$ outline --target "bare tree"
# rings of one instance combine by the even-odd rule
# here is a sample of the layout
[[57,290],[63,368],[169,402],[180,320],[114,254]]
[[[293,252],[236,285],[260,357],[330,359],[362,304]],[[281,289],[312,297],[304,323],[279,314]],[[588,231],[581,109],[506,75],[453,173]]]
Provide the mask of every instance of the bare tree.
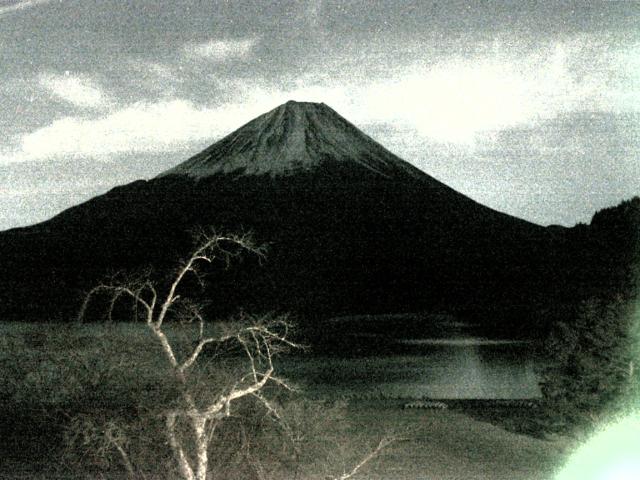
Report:
[[[248,236],[210,234],[202,236],[197,247],[176,271],[165,293],[161,293],[154,283],[147,277],[111,284],[101,284],[95,287],[87,294],[79,315],[83,319],[91,299],[98,293],[109,294],[108,312],[110,316],[118,299],[127,298],[133,303],[149,330],[160,346],[168,366],[181,387],[181,406],[165,411],[165,422],[169,445],[176,459],[181,477],[186,480],[206,480],[208,464],[208,446],[212,431],[220,420],[231,415],[233,402],[241,398],[251,396],[260,402],[271,412],[276,414],[275,409],[261,392],[267,384],[272,383],[288,388],[287,383],[274,375],[273,357],[285,347],[297,347],[288,337],[290,325],[283,317],[254,320],[251,324],[229,327],[223,334],[208,336],[204,316],[199,306],[182,298],[179,290],[186,276],[193,275],[202,283],[199,267],[219,259],[227,262],[244,250],[262,256],[262,249],[256,247]],[[212,344],[223,344],[234,341],[245,353],[249,365],[248,372],[242,376],[228,389],[213,393],[204,399],[197,399],[188,380],[189,374],[206,346]],[[187,353],[180,356],[165,332],[165,322],[170,311],[178,312],[178,321],[197,323],[197,339]],[[177,430],[178,419],[185,419],[195,440],[195,455],[190,455]],[[180,302],[182,308],[176,308]]]
[[[160,348],[166,365],[179,386],[179,405],[163,410],[164,422],[168,443],[175,458],[180,476],[185,480],[207,480],[211,439],[220,421],[232,415],[234,403],[243,398],[251,397],[261,404],[272,416],[281,421],[285,431],[289,428],[274,405],[263,392],[270,383],[286,389],[292,389],[285,380],[276,376],[273,362],[274,356],[286,349],[300,347],[290,339],[291,326],[286,317],[246,317],[243,322],[216,325],[218,333],[212,334],[201,307],[180,293],[187,276],[192,276],[203,286],[202,267],[220,261],[228,265],[232,258],[247,252],[263,257],[263,249],[255,245],[249,236],[201,234],[196,247],[188,258],[181,263],[164,288],[157,287],[147,272],[133,279],[114,281],[98,285],[87,293],[79,314],[80,321],[85,317],[89,304],[96,295],[106,295],[108,316],[110,320],[116,304],[126,298],[133,304],[136,317],[141,318]],[[233,345],[245,357],[246,369],[234,377],[232,382],[225,387],[199,392],[191,378],[193,371],[205,348],[216,349]],[[169,319],[195,326],[195,338],[186,349],[168,334],[165,323]],[[390,442],[385,438],[376,448],[355,465],[352,470],[336,477],[341,480],[350,479]],[[123,447],[110,428],[107,443],[116,449],[129,475],[134,476],[134,468]],[[185,425],[190,435],[184,435]]]

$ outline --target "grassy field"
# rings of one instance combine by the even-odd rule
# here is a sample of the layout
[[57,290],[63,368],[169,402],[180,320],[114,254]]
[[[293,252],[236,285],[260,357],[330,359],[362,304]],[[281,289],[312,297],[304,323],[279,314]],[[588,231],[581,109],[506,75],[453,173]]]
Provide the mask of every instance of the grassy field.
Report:
[[564,461],[570,445],[565,439],[550,441],[510,432],[487,422],[477,420],[463,411],[449,410],[402,410],[392,403],[359,401],[351,406],[353,423],[363,430],[367,430],[372,437],[386,429],[405,429],[408,433],[405,440],[400,442],[371,469],[365,477],[375,479],[409,479],[432,480],[474,479],[498,480],[517,479],[552,479],[556,470]]
[[[160,351],[141,325],[70,325],[0,324],[0,429],[0,478],[124,478],[117,454],[109,446],[90,436],[78,435],[78,419],[82,419],[84,431],[90,427],[121,424],[125,443],[145,465],[157,466],[170,465],[171,459],[161,430],[152,421],[141,427],[136,422],[149,413],[172,403],[176,386],[169,381]],[[406,399],[401,396],[355,396],[340,404],[327,397],[316,403],[306,403],[307,392],[303,390],[282,400],[283,410],[309,437],[310,454],[299,458],[304,468],[271,469],[274,478],[318,479],[341,473],[374,447],[381,438],[391,435],[398,439],[383,454],[367,465],[357,478],[386,479],[552,479],[555,471],[567,458],[570,444],[566,439],[546,440],[504,429],[510,417],[528,415],[524,410],[504,408],[488,412],[484,408],[453,405],[447,410],[402,409]],[[250,422],[234,424],[244,433],[250,428],[264,441],[254,443],[255,451],[267,466],[277,454],[271,431],[245,406],[238,406],[238,417]],[[203,358],[200,381],[210,389],[229,381],[222,371],[233,377],[239,370],[239,357],[232,355]],[[232,428],[220,433],[219,443],[232,451],[238,438],[237,431]],[[221,459],[227,458],[231,469],[240,461],[224,449],[217,453]],[[179,329],[169,332],[174,342],[189,344]],[[164,475],[152,471],[147,478],[172,478],[170,469]],[[230,478],[252,478],[247,474],[228,472]],[[136,442],[138,434],[143,435],[148,443]],[[246,448],[246,443],[240,442],[237,449]],[[314,398],[321,391],[316,384]]]

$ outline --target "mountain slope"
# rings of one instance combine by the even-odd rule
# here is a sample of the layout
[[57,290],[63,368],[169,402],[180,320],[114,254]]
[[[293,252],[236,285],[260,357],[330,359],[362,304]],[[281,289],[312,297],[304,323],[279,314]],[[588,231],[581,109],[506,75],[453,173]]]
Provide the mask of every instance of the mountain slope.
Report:
[[237,173],[257,175],[290,175],[315,168],[327,161],[336,161],[358,165],[385,176],[401,173],[418,177],[424,174],[388,151],[326,105],[322,104],[290,101],[269,112],[263,114],[185,162],[160,175],[176,174],[200,178],[219,173]]
[[212,310],[222,315],[241,307],[257,311],[274,310],[298,312],[306,318],[336,314],[487,309],[505,311],[525,312],[555,291],[553,246],[559,233],[486,208],[430,177],[389,152],[325,105],[289,102],[252,121],[185,162],[151,180],[125,185],[70,209],[40,225],[0,233],[0,247],[5,253],[0,266],[11,274],[0,277],[0,314],[16,318],[48,316],[52,310],[68,315],[76,309],[84,291],[110,271],[127,270],[152,265],[159,276],[188,250],[193,228],[212,226],[219,230],[252,231],[258,241],[270,244],[266,265],[261,266],[249,259],[235,269],[217,273],[205,298],[214,299]]

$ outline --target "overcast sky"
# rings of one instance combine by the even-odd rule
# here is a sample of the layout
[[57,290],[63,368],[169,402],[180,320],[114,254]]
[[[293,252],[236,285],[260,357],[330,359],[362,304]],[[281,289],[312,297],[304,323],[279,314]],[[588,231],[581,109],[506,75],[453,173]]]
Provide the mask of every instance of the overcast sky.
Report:
[[0,229],[35,223],[117,185],[150,177],[182,161],[258,115],[290,99],[325,102],[392,151],[443,182],[486,205],[537,223],[571,225],[589,220],[594,211],[640,193],[640,1],[525,2],[309,1],[63,0],[0,1]]

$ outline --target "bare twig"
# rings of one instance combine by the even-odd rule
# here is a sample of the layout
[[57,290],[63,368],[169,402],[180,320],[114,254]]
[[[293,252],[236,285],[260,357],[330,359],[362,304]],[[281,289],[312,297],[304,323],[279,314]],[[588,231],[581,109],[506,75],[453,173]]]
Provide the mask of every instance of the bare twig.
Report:
[[381,439],[377,447],[368,454],[361,459],[359,463],[354,466],[351,471],[344,473],[338,477],[334,477],[334,480],[347,480],[355,476],[362,467],[363,467],[382,452],[385,448],[396,440],[395,438],[386,438]]
[[[131,462],[128,455],[121,444],[120,441],[113,436],[111,428],[106,428],[105,435],[107,439],[115,448],[119,454],[121,458],[127,472],[130,478],[133,479],[138,478]],[[144,480],[145,476],[141,472],[141,476]]]

